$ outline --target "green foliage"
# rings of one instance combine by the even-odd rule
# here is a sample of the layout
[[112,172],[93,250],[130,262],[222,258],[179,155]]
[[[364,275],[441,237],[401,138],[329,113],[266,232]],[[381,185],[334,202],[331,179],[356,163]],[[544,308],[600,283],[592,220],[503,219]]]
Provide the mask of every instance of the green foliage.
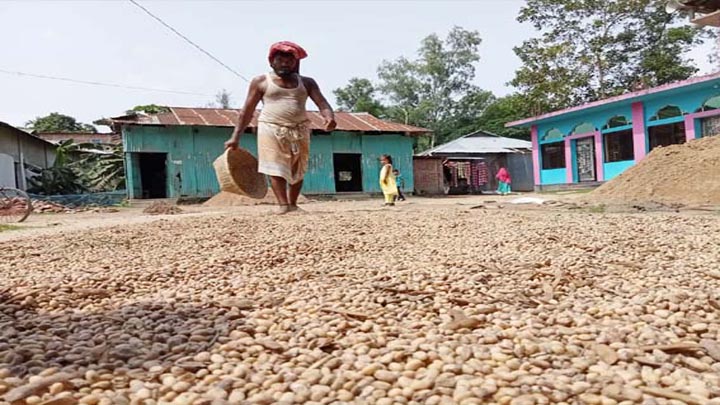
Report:
[[455,27],[444,40],[434,34],[426,37],[422,42],[416,59],[401,57],[393,61],[384,61],[378,69],[379,84],[375,85],[370,80],[362,78],[352,78],[347,85],[334,91],[340,109],[346,111],[365,112],[397,122],[424,127],[433,131],[433,138],[419,138],[415,149],[423,150],[433,146],[482,129],[501,135],[523,138],[529,137],[528,131],[523,129],[504,129],[505,122],[529,116],[530,107],[525,97],[518,94],[497,99],[489,92],[481,89],[472,83],[475,76],[475,64],[480,60],[479,49],[481,38],[477,32]]
[[356,77],[350,79],[348,85],[342,88],[335,89],[334,92],[340,111],[359,112],[366,112],[378,117],[382,118],[386,115],[385,108],[382,104],[376,97],[377,90],[370,80]]
[[55,153],[56,157],[54,163],[54,167],[64,167],[68,165],[71,161],[73,157],[72,155],[78,151],[78,145],[71,139],[60,141],[56,146]]
[[39,132],[96,132],[96,128],[91,125],[78,122],[75,118],[55,112],[43,117],[38,117],[35,119],[27,122],[26,125],[33,130]]
[[479,32],[466,30],[455,26],[444,40],[433,34],[423,39],[418,52],[418,58],[413,60],[402,57],[394,61],[384,61],[378,69],[380,83],[379,87],[390,103],[387,116],[398,121],[424,127],[434,131],[429,146],[448,141],[463,135],[488,105],[491,98],[490,93],[481,90],[472,83],[475,76],[475,63],[480,60],[479,47],[481,40]]
[[30,191],[34,193],[48,195],[77,194],[87,192],[115,191],[125,188],[124,163],[121,145],[108,146],[102,151],[96,151],[99,145],[93,144],[77,144],[70,140],[59,143],[56,149],[56,159],[53,167],[41,170],[38,175],[30,179]]
[[530,140],[530,130],[527,128],[505,128],[506,123],[528,117],[533,115],[525,97],[518,93],[495,99],[484,111],[479,120],[480,129],[502,136]]
[[148,114],[154,114],[170,112],[170,109],[167,107],[154,104],[147,105],[139,105],[134,107],[126,113],[130,114],[134,112],[142,112]]
[[31,193],[47,195],[78,194],[88,190],[82,183],[79,175],[71,167],[64,167],[54,166],[43,170],[36,176],[29,179],[29,190]]
[[627,92],[642,86],[655,86],[687,78],[698,71],[686,56],[687,52],[709,35],[708,31],[677,24],[679,14],[668,14],[665,10],[666,0],[527,0],[518,17],[519,22],[529,22],[540,32],[540,36],[526,41],[514,50],[523,63],[512,82],[529,101],[533,115]]
[[91,191],[113,191],[125,189],[124,160],[121,145],[115,145],[108,151],[113,153],[104,154],[84,153],[82,159],[77,162],[77,166],[82,169],[83,179]]

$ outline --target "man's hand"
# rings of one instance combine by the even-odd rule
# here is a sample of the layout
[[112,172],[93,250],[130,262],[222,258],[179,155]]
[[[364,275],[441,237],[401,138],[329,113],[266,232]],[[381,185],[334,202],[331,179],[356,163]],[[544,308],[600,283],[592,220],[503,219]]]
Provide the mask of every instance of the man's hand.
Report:
[[239,137],[232,136],[229,140],[224,143],[225,149],[238,149],[239,147]]
[[337,124],[335,120],[333,119],[327,120],[329,119],[325,119],[324,122],[325,131],[328,132],[330,132],[334,130],[337,126]]

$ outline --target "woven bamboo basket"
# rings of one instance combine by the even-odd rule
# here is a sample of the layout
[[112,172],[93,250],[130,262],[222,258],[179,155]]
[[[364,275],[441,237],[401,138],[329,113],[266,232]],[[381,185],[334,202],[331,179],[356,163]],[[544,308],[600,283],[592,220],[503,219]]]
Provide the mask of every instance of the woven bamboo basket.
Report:
[[267,193],[267,181],[265,175],[258,172],[258,161],[252,154],[241,148],[235,149],[228,149],[214,161],[213,165],[222,191],[229,192],[257,199],[263,199]]

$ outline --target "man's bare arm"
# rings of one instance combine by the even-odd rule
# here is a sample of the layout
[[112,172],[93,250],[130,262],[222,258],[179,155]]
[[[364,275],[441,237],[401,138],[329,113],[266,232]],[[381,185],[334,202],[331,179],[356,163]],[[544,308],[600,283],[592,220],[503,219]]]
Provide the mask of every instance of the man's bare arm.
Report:
[[325,131],[331,132],[336,128],[336,124],[333,110],[332,108],[320,90],[318,85],[313,78],[303,77],[303,82],[308,91],[310,97],[318,108],[325,121]]
[[257,106],[262,99],[264,91],[263,93],[264,76],[260,76],[255,78],[251,81],[246,99],[243,107],[239,115],[238,121],[229,140],[225,142],[225,148],[238,148],[241,134],[244,132],[251,122]]

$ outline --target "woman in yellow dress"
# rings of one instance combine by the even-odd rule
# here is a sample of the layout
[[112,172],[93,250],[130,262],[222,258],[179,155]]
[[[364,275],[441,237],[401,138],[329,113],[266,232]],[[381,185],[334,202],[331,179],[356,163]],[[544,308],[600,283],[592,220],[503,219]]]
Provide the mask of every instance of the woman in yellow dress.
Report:
[[385,206],[395,206],[394,201],[398,194],[398,191],[396,182],[396,178],[393,172],[392,161],[392,157],[389,155],[381,155],[380,160],[383,166],[380,175],[380,186],[383,192],[385,200]]

